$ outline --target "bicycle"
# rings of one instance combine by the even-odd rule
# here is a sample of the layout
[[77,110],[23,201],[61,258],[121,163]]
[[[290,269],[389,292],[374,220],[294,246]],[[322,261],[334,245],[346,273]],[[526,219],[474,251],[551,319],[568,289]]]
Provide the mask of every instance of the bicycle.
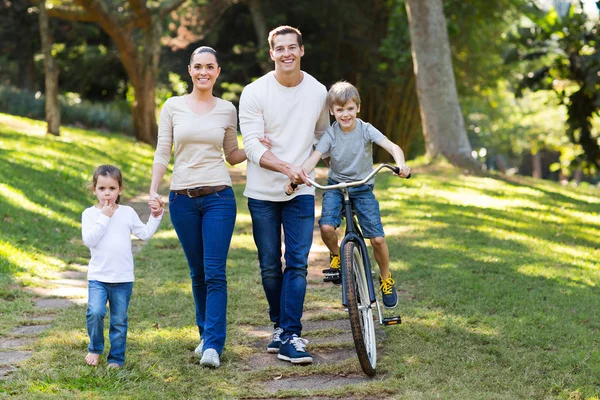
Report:
[[[396,316],[384,318],[374,288],[370,261],[365,241],[356,217],[353,211],[347,188],[365,184],[385,167],[399,174],[399,168],[383,162],[366,177],[360,181],[346,182],[324,186],[308,178],[308,182],[313,186],[321,190],[341,189],[344,197],[342,212],[346,220],[345,235],[340,245],[342,289],[342,303],[348,310],[353,339],[359,362],[364,373],[369,376],[374,376],[376,372],[376,341],[373,314],[373,304],[377,307],[379,321],[380,325],[395,325],[401,323],[401,316]],[[336,277],[326,276],[325,281],[331,281]],[[406,178],[411,178],[410,173]]]

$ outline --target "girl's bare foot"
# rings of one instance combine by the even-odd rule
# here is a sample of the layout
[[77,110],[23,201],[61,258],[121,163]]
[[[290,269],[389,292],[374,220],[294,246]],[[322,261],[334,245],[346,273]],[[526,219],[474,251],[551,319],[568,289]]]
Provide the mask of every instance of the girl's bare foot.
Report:
[[120,365],[116,363],[109,363],[107,367],[109,369],[119,369],[120,367]]
[[88,353],[85,358],[86,363],[90,366],[94,366],[98,365],[99,358],[99,354],[92,353]]

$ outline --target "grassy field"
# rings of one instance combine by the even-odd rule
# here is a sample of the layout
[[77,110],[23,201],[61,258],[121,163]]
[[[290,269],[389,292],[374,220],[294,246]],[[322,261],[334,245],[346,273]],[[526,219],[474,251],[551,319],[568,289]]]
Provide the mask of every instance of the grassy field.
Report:
[[[267,307],[261,287],[249,217],[242,186],[236,185],[238,217],[228,263],[229,294],[228,337],[221,368],[213,371],[202,369],[192,352],[198,341],[187,267],[171,224],[164,220],[161,229],[136,257],[136,282],[130,310],[130,326],[126,367],[117,372],[84,366],[87,343],[84,307],[76,307],[60,312],[51,329],[34,345],[35,355],[0,385],[0,396],[20,398],[146,398],[266,398],[279,397],[453,399],[599,399],[600,388],[600,189],[567,186],[521,177],[466,177],[449,166],[415,166],[413,179],[400,181],[387,174],[379,177],[376,187],[391,254],[391,267],[398,284],[403,325],[387,328],[378,363],[378,374],[375,380],[342,388],[289,390],[270,394],[263,389],[266,382],[293,376],[361,375],[356,359],[301,368],[261,368],[250,361],[261,350],[248,332],[248,326],[268,326]],[[65,128],[61,137],[45,137],[41,124],[0,114],[0,216],[3,220],[0,241],[0,335],[6,335],[33,311],[32,297],[18,288],[24,285],[38,286],[42,279],[86,263],[89,252],[80,241],[80,214],[94,201],[84,186],[96,165],[111,162],[122,167],[127,184],[124,200],[148,188],[153,149],[122,136]],[[308,291],[306,309],[328,319],[327,309],[339,308],[339,289]],[[327,344],[310,347],[314,355],[327,349]]]

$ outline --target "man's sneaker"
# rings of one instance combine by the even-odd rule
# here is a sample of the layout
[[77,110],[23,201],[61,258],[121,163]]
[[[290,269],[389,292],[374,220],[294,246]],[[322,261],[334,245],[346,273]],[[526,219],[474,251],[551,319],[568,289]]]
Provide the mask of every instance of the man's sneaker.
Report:
[[194,351],[196,356],[201,357],[203,352],[203,347],[204,343],[202,339],[199,344]]
[[278,327],[276,328],[275,328],[273,333],[271,336],[271,340],[270,342],[267,346],[267,352],[270,353],[278,353],[281,344],[281,340],[280,336],[283,332],[283,328]]
[[220,361],[219,356],[216,350],[211,348],[209,348],[203,352],[202,357],[200,361],[200,365],[212,368],[218,368],[220,365]]
[[279,350],[278,359],[289,361],[294,364],[308,364],[313,362],[312,356],[304,350],[308,341],[294,334],[292,336],[281,342],[281,346]]
[[337,285],[341,284],[341,261],[339,255],[334,255],[330,252],[330,268],[322,270],[325,276],[324,282],[331,282]]
[[379,277],[380,287],[382,294],[383,303],[386,308],[393,308],[397,306],[398,302],[398,298],[397,293],[395,289],[395,282],[392,278],[391,273],[388,278],[384,280],[381,276]]

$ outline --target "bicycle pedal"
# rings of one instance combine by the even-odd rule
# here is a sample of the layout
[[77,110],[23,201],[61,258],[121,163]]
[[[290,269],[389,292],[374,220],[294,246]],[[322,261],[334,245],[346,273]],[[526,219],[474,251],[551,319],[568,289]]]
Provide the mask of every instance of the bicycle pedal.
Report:
[[326,269],[322,270],[322,271],[325,276],[323,280],[325,281],[323,282],[332,282],[336,284],[337,284],[341,283],[341,279],[340,270],[331,268],[330,269]]
[[383,318],[383,325],[389,326],[390,325],[394,325],[401,324],[401,318],[400,316],[397,316],[393,317]]

